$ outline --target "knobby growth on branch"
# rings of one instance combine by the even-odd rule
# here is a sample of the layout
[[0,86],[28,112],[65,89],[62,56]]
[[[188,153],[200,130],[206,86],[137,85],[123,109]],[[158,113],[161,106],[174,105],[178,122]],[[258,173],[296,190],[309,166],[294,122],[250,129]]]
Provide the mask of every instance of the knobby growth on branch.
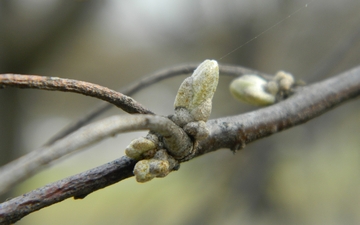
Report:
[[[247,144],[259,139],[306,122],[320,115],[344,102],[360,95],[360,66],[334,77],[308,86],[297,87],[294,94],[285,100],[265,108],[239,115],[211,120],[207,121],[206,126],[209,131],[208,137],[198,141],[193,147],[191,159],[222,148],[230,149],[234,151],[241,149]],[[80,199],[95,191],[132,176],[134,167],[137,161],[126,156],[120,158],[101,166],[50,184],[0,204],[0,224],[8,224],[16,222],[28,214],[71,197]],[[73,151],[91,144],[116,133],[142,129],[149,129],[154,132],[159,133],[164,137],[172,136],[176,140],[169,140],[166,145],[181,145],[186,142],[188,137],[183,130],[166,117],[154,115],[137,115],[124,117],[112,117],[86,126],[73,133],[66,131],[65,137],[40,149],[45,154],[50,151],[61,152],[62,148],[67,150],[53,158],[48,155],[44,155],[49,161],[44,163],[43,159],[38,158],[31,162],[42,162],[25,165],[34,173],[51,161]],[[63,79],[21,75],[4,74],[0,76],[0,87],[6,87],[10,86],[24,88],[33,88],[51,90],[70,91],[96,97],[114,104],[130,113],[154,114],[129,97],[106,88],[84,82]],[[30,153],[30,157],[24,156],[25,160],[13,167],[5,166],[0,170],[0,180],[7,173],[14,174],[14,169],[18,169],[31,159],[37,158]],[[10,186],[20,181],[25,175],[21,175],[19,180],[9,182]],[[139,89],[147,84],[138,84]],[[152,82],[156,82],[154,78],[147,78]],[[134,122],[124,123],[126,119]],[[173,75],[177,72],[168,72]],[[136,92],[136,86],[132,89]]]

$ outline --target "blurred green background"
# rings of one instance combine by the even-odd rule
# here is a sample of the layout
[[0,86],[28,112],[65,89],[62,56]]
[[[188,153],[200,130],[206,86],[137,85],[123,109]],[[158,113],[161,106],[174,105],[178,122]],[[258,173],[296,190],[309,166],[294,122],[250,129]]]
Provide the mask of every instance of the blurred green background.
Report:
[[[70,1],[48,0],[0,0],[0,73],[12,73],[33,74],[82,80],[99,84],[114,89],[119,89],[154,71],[185,63],[201,62],[205,59],[216,59],[221,63],[241,65],[271,74],[281,70],[289,71],[296,77],[310,83],[330,77],[360,64],[360,0],[222,0],[144,0]],[[228,150],[220,150],[183,164],[178,172],[171,173],[168,177],[141,184],[131,178],[94,193],[82,200],[70,199],[33,213],[21,220],[19,224],[249,224],[360,224],[360,137],[360,104],[356,101],[351,101],[305,124],[253,143],[234,155]],[[1,165],[37,148],[70,122],[80,118],[98,104],[99,100],[71,93],[6,88],[0,90],[0,161]],[[124,155],[124,149],[131,140],[147,132],[137,132],[117,136],[102,142],[88,149],[55,162],[50,167],[24,182],[0,200],[19,195],[46,184],[100,165]],[[184,76],[157,83],[132,97],[158,114],[167,115],[173,113],[173,101]],[[234,101],[228,92],[229,78],[222,76],[214,100],[212,118],[233,115],[257,109]],[[124,113],[114,108],[101,117]],[[239,50],[221,58],[239,46]]]

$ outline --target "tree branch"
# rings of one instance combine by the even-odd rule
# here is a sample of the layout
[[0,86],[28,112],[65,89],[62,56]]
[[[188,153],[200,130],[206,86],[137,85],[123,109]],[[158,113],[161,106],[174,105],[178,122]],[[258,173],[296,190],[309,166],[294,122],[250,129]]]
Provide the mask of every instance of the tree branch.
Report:
[[[217,119],[208,121],[208,125],[211,130],[210,136],[201,142],[196,148],[196,157],[221,148],[229,148],[236,151],[251,142],[292,127],[306,122],[320,115],[346,101],[360,95],[360,66],[340,75],[318,83],[305,87],[299,88],[295,94],[286,100],[277,104],[245,114]],[[132,175],[131,172],[134,166],[134,162],[130,162],[126,156],[120,159],[86,172],[56,182],[0,204],[0,224],[7,224],[15,222],[30,213],[70,197],[81,198],[92,192],[126,178]],[[93,171],[103,171],[98,173]],[[110,183],[108,177],[111,176]],[[116,173],[112,172],[117,169]]]
[[4,203],[0,204],[0,224],[5,225],[14,223],[30,213],[64,200],[71,197],[78,198],[83,198],[88,194],[94,191],[105,187],[127,178],[133,176],[132,171],[136,161],[124,156],[123,157],[96,168],[90,170],[47,185],[23,195],[12,199]]
[[133,99],[125,95],[102,86],[94,84],[87,82],[74,80],[70,79],[66,79],[55,77],[49,77],[33,75],[4,74],[3,74],[0,74],[0,88],[9,87],[30,88],[46,90],[57,91],[71,92],[78,93],[88,96],[95,97],[102,100],[106,101],[120,108],[129,113],[151,114],[155,114],[144,107]]
[[21,181],[28,178],[47,165],[51,162],[75,151],[98,142],[108,137],[114,136],[119,133],[140,130],[145,130],[149,129],[163,136],[166,147],[168,147],[169,151],[175,155],[183,152],[192,149],[192,145],[190,139],[184,131],[170,120],[167,118],[161,116],[151,115],[131,115],[127,116],[113,116],[86,126],[66,137],[54,143],[53,145],[44,147],[33,151],[11,162],[0,168],[0,195]]
[[[133,84],[119,91],[125,95],[130,96],[151,85],[166,79],[181,75],[193,73],[192,72],[196,69],[199,64],[185,64],[174,67],[161,70],[147,76],[146,76]],[[87,124],[98,116],[110,109],[111,109],[112,105],[102,103],[80,119],[70,124],[50,139],[45,145],[49,145],[71,133],[83,126]],[[225,75],[229,76],[238,77],[245,74],[257,74],[269,80],[272,76],[258,71],[239,66],[227,65],[220,65],[219,69],[220,75]]]

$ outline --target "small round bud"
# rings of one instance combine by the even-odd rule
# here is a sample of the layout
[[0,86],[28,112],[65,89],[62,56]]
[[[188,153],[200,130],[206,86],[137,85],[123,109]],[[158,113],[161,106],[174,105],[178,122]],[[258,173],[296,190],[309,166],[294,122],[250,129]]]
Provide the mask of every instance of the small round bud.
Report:
[[135,167],[133,172],[137,181],[142,183],[145,182],[149,181],[156,177],[160,178],[163,177],[167,176],[173,169],[178,169],[179,165],[177,161],[169,155],[168,154],[165,149],[164,149],[157,151],[153,158],[152,159],[148,159],[142,160],[136,163]]
[[274,79],[279,83],[280,90],[285,91],[289,91],[294,84],[295,82],[294,77],[289,73],[287,73],[283,71],[278,71],[280,72],[277,72]]
[[125,154],[129,157],[133,159],[138,160],[145,158],[152,158],[156,151],[156,144],[152,141],[146,138],[142,137],[135,139],[127,146],[125,150]]
[[133,172],[137,181],[142,183],[145,182],[152,180],[155,176],[154,175],[150,173],[150,165],[148,161],[149,160],[142,160],[138,162],[137,162],[134,168],[134,170]]

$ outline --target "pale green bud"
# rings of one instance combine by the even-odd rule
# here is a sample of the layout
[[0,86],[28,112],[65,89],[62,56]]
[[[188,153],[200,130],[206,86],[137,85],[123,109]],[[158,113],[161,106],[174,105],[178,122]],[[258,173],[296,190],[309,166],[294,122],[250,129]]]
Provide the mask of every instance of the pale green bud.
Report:
[[211,113],[212,99],[217,87],[219,76],[219,70],[218,63],[214,60],[206,60],[202,63],[201,63],[193,73],[191,77],[186,78],[179,88],[174,104],[175,108],[175,117],[176,115],[176,110],[180,108],[185,108],[189,113],[192,117],[190,120],[185,122],[202,121],[207,121]]
[[157,151],[155,155],[152,159],[148,159],[142,160],[136,163],[135,167],[133,172],[137,181],[142,183],[145,182],[149,181],[156,177],[160,178],[163,177],[167,176],[172,170],[176,170],[177,169],[179,165],[177,161],[170,156],[166,151],[167,150],[162,149],[162,150]]
[[[263,79],[263,78],[256,75],[244,75],[232,81],[230,85],[230,91],[233,96],[237,99],[244,102],[254,105],[262,106],[271,104],[275,103],[276,99],[275,94],[273,92],[272,94],[267,91],[267,80]],[[272,92],[276,89],[276,84],[272,87],[273,91]]]
[[274,78],[278,83],[281,90],[284,91],[289,91],[292,86],[294,85],[295,81],[293,76],[289,73],[282,71],[278,71],[280,72],[277,72]]
[[155,141],[142,137],[135,139],[127,146],[125,150],[125,154],[129,157],[136,160],[140,160],[146,158],[151,158],[155,155],[156,151],[157,144],[157,137],[155,135],[151,135],[155,137],[156,137]]

